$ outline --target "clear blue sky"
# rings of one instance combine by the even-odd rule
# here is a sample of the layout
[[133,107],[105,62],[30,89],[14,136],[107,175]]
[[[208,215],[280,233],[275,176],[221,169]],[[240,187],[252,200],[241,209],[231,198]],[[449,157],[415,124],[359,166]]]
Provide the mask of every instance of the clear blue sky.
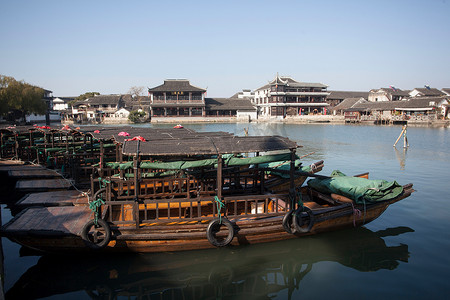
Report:
[[194,85],[208,89],[207,97],[228,97],[243,89],[255,89],[265,84],[277,74],[288,75],[299,81],[324,83],[332,90],[346,90],[363,91],[393,85],[401,89],[410,89],[427,85],[438,88],[450,88],[450,0],[367,0],[231,1],[45,1],[0,0],[0,74],[11,76],[53,91],[55,96],[76,96],[88,91],[97,91],[103,94],[125,93],[133,86],[155,87],[168,78],[187,78]]

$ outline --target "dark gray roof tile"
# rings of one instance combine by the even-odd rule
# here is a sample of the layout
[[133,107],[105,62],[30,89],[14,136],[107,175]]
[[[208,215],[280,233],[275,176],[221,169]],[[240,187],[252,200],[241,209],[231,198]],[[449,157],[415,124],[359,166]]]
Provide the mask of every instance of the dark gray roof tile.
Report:
[[197,87],[191,85],[189,81],[190,80],[182,79],[169,79],[164,81],[164,84],[161,85],[153,88],[151,88],[147,91],[152,92],[206,92],[206,89],[204,89]]
[[252,104],[250,100],[246,99],[234,98],[205,98],[205,104],[207,109],[210,110],[256,110],[256,107]]

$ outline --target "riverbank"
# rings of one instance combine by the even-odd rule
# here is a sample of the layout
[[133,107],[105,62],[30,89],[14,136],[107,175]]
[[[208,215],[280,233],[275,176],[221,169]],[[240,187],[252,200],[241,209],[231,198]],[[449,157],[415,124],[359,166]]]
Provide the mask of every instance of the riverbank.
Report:
[[[321,124],[319,123],[328,124],[346,124],[344,116],[334,115],[303,115],[305,116],[300,116],[281,118],[283,117],[275,118],[265,118],[261,117],[257,119],[253,119],[232,117],[158,117],[152,117],[151,122],[153,124],[187,124],[210,123],[270,123],[293,124]],[[445,127],[450,125],[450,120],[434,120],[432,121],[420,121],[408,122],[408,125],[415,126],[428,126]],[[375,125],[374,121],[363,121],[357,124],[371,125]],[[117,123],[104,123],[107,124],[119,124]]]
[[[304,115],[302,116],[288,117],[284,118],[280,117],[273,117],[269,118],[259,117],[258,119],[254,119],[233,117],[203,117],[199,116],[183,117],[152,117],[151,122],[153,124],[187,124],[210,123],[267,123],[290,124],[321,124],[346,124],[344,116],[336,115]],[[450,120],[441,120],[413,121],[409,120],[407,124],[409,126],[421,126],[442,127],[446,127],[450,126]],[[77,125],[130,125],[135,124],[124,118],[123,119],[105,120],[102,124],[95,123],[75,124],[70,121],[61,121],[61,125],[68,125],[72,126]],[[374,120],[357,122],[356,124],[371,125],[375,125]],[[57,123],[52,122],[52,125],[59,124],[59,122]],[[7,122],[2,124],[7,125]]]
[[257,123],[338,123],[342,124],[345,122],[343,116],[321,115],[312,115],[308,116],[303,116],[291,117],[281,118],[283,117],[275,118],[262,118],[254,119],[231,117],[152,117],[151,123],[185,123],[183,124],[192,123],[250,123],[248,122]]

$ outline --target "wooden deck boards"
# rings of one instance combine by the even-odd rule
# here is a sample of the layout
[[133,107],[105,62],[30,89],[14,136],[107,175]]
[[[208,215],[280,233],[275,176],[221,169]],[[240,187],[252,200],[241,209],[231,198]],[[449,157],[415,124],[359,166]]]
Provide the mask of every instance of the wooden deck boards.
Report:
[[6,225],[4,226],[3,231],[8,234],[26,234],[34,231],[38,231],[42,234],[44,232],[48,232],[48,234],[79,235],[84,225],[93,218],[92,212],[88,207],[82,206],[73,206],[69,207],[47,207],[29,208]]
[[5,172],[19,170],[45,170],[46,168],[40,165],[12,165],[0,164],[0,170],[1,172]]
[[72,185],[70,181],[65,179],[38,179],[34,180],[21,180],[17,181],[15,189],[19,192],[40,192],[54,190],[65,190],[69,189]]
[[63,178],[60,174],[53,170],[47,169],[22,169],[20,170],[12,170],[8,171],[8,176],[12,178],[21,179],[43,178]]
[[10,160],[0,159],[0,166],[17,165],[23,165],[24,163],[23,161],[19,160]]
[[64,191],[56,191],[35,193],[29,194],[25,196],[16,203],[16,205],[24,207],[33,206],[62,206],[85,205],[88,203],[88,196],[76,190],[68,190]]

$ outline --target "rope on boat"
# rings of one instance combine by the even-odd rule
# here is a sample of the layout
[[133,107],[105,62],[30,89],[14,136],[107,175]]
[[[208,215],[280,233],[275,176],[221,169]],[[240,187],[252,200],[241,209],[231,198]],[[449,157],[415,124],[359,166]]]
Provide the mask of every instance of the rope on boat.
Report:
[[103,179],[100,177],[98,178],[99,182],[100,189],[106,187],[106,183],[107,184],[111,183],[111,181],[104,179]]
[[360,210],[355,208],[353,202],[353,200],[351,203],[353,211],[353,224],[355,228],[356,226],[356,218],[360,219],[361,217],[361,212]]
[[[73,181],[64,176],[64,174],[62,171],[61,173],[54,169],[48,169],[46,170],[50,170],[57,174],[62,178],[71,184],[71,185],[75,190],[79,192],[84,196],[88,197],[88,202],[89,200],[89,191],[86,192],[79,189],[76,186],[73,182]],[[40,166],[41,165],[35,162],[37,161],[29,161],[28,163],[32,165]]]
[[98,225],[99,209],[101,206],[102,205],[106,203],[100,198],[94,200],[90,202],[89,203],[89,208],[93,211],[94,215],[94,223],[97,227]]
[[225,205],[216,195],[214,198],[214,200],[217,206],[217,210],[219,217],[219,224],[222,224],[221,213],[221,209],[226,206]]

